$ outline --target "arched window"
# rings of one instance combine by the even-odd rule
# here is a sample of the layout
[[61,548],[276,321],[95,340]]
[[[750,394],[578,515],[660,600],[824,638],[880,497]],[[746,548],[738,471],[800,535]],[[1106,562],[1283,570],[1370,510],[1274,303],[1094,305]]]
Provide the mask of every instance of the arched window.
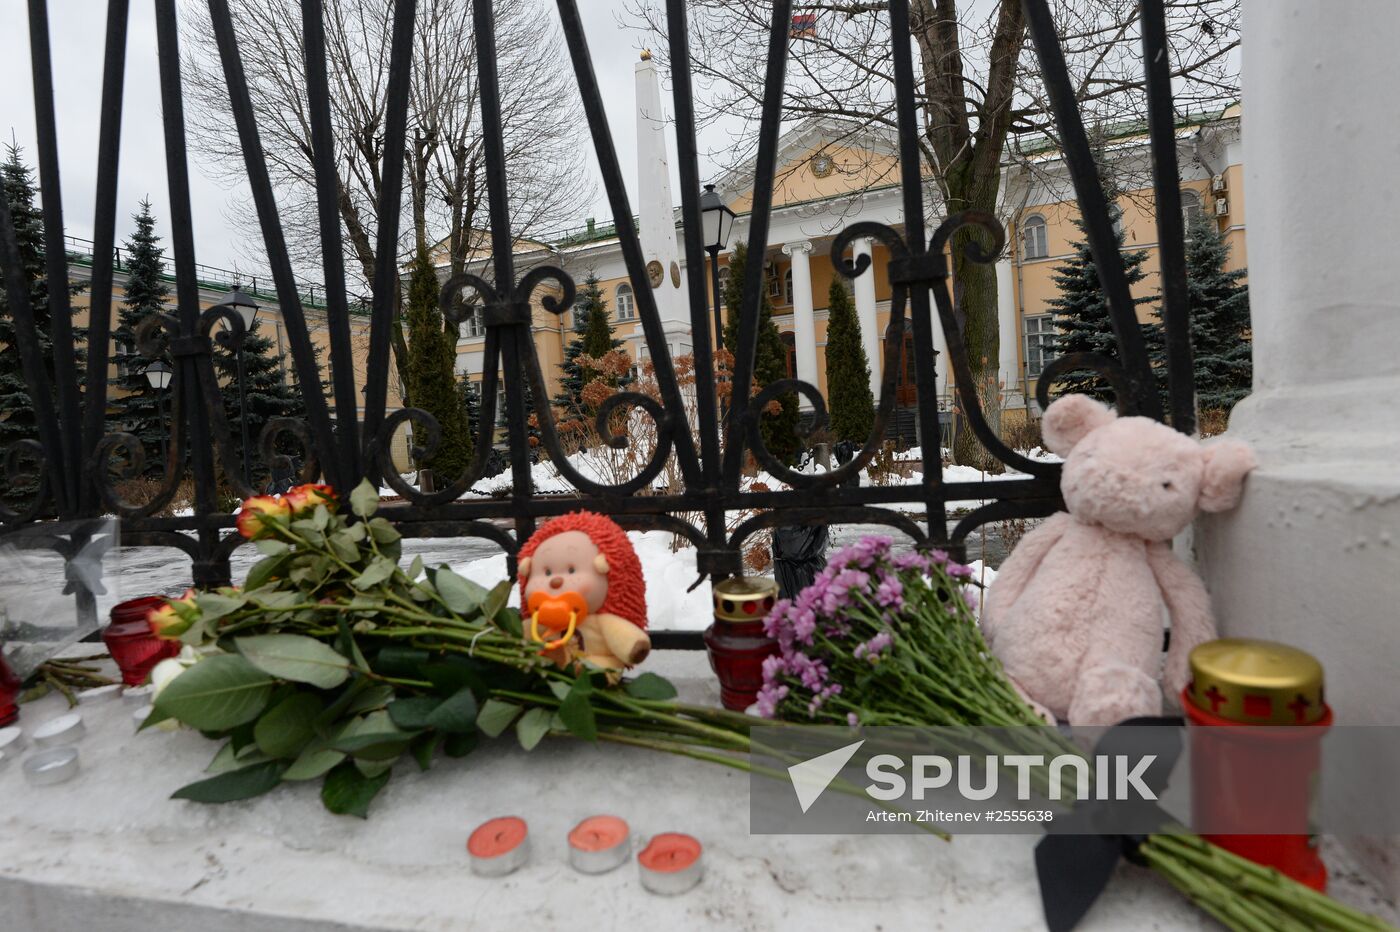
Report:
[[1188,189],[1184,189],[1180,192],[1182,215],[1184,228],[1189,238],[1191,227],[1202,217],[1203,210],[1202,200],[1198,192]]
[[780,339],[784,346],[785,354],[786,378],[796,378],[795,339],[795,333],[791,331],[785,331],[780,334]]
[[1044,258],[1048,256],[1048,238],[1046,220],[1040,215],[1034,214],[1024,220],[1021,225],[1022,247],[1022,258],[1027,260]]
[[617,287],[616,292],[617,319],[621,321],[632,320],[636,317],[635,297],[631,285],[624,282]]
[[793,294],[793,274],[792,267],[789,265],[784,274],[784,287],[783,291],[784,303],[789,306],[794,305]]
[[727,303],[726,296],[731,276],[731,271],[729,267],[725,266],[720,269],[718,274],[719,282],[719,296],[720,304],[727,307]]

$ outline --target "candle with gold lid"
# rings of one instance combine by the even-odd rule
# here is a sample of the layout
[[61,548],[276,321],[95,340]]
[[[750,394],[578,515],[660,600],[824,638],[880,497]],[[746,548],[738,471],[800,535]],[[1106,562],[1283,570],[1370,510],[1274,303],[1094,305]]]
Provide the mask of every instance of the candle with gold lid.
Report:
[[1238,638],[1225,638],[1201,644],[1189,656],[1192,678],[1188,690],[1189,700],[1199,708],[1228,721],[1245,724],[1300,725],[1318,723],[1325,714],[1322,665],[1310,654],[1287,645],[1261,640]]
[[766,635],[763,622],[777,601],[778,587],[772,579],[761,577],[739,577],[718,581],[713,585],[714,622],[705,632],[704,637],[712,668],[720,681],[722,702],[726,709],[741,711],[753,704],[763,683],[762,666],[764,659],[778,651],[777,642]]

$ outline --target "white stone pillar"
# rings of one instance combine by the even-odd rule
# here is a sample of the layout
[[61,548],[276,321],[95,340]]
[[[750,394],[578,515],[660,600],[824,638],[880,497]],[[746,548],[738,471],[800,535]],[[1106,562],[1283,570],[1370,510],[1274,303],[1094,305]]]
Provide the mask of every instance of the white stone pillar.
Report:
[[[786,243],[781,250],[791,257],[795,350],[797,377],[815,386],[819,384],[817,369],[815,325],[809,256],[812,247],[810,242]],[[800,408],[805,411],[812,410],[812,405],[805,395],[799,395]]]
[[1016,300],[1014,272],[1010,258],[1002,258],[996,262],[996,271],[998,302],[999,356],[998,376],[1006,406],[1020,405],[1018,350],[1018,312]]
[[665,132],[666,120],[662,105],[658,67],[647,52],[634,68],[637,129],[638,211],[639,240],[649,275],[655,273],[657,278],[651,286],[662,324],[669,343],[690,331],[690,321],[687,306],[680,288],[679,252],[670,183],[670,175]]
[[[882,335],[877,328],[876,301],[873,264],[868,270],[854,280],[854,293],[857,314],[861,329],[863,344],[870,367],[871,390],[877,405],[879,401],[882,357]],[[873,240],[867,236],[853,241],[853,253],[857,258],[862,255],[873,257]]]
[[933,340],[933,346],[936,353],[935,386],[937,395],[940,400],[952,394],[952,366],[948,351],[947,339],[942,327],[935,300],[931,294],[930,300]]
[[[1197,522],[1198,557],[1224,634],[1282,640],[1315,654],[1325,667],[1328,700],[1341,724],[1394,724],[1400,712],[1400,627],[1394,622],[1400,587],[1400,317],[1400,224],[1390,222],[1397,208],[1395,173],[1400,136],[1400,58],[1394,54],[1394,37],[1400,34],[1400,4],[1384,0],[1322,5],[1311,0],[1245,0],[1243,11],[1243,99],[1248,101],[1243,137],[1255,392],[1232,411],[1229,435],[1254,444],[1261,465],[1248,479],[1240,508]],[[1342,839],[1395,893],[1400,892],[1400,842],[1390,839]],[[1310,118],[1320,121],[1311,132],[1301,128]]]

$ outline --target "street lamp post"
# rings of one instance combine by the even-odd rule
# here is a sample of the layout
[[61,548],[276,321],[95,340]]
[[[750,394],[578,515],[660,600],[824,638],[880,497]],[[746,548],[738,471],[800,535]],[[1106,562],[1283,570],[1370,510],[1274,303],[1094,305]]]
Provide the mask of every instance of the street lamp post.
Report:
[[712,184],[706,184],[700,199],[700,207],[702,215],[702,226],[705,248],[710,257],[713,298],[713,310],[715,321],[715,346],[716,352],[723,344],[723,329],[718,258],[719,254],[727,245],[736,215],[722,200]]
[[[246,399],[244,352],[243,346],[240,342],[236,355],[239,408],[239,416],[241,432],[243,478],[245,483],[251,486],[251,475],[249,455],[250,443]],[[253,299],[244,293],[236,284],[226,305],[235,309],[243,320],[245,327],[244,341],[251,332],[259,307]]]
[[160,437],[162,461],[163,465],[168,462],[168,447],[164,408],[164,393],[171,380],[172,374],[172,367],[162,360],[157,359],[148,364],[144,370],[144,374],[152,388],[156,390],[158,411],[158,426]]

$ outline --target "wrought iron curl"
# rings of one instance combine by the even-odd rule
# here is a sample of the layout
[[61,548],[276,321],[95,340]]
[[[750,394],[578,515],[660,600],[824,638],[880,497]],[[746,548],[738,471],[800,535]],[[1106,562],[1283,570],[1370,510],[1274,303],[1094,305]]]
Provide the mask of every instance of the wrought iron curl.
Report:
[[1108,380],[1115,394],[1115,404],[1120,414],[1127,416],[1137,413],[1136,399],[1132,391],[1129,375],[1118,361],[1103,354],[1091,352],[1078,352],[1057,357],[1043,368],[1036,387],[1036,400],[1043,410],[1050,405],[1050,389],[1060,377],[1070,372],[1087,370],[1095,372]]
[[274,417],[265,423],[259,435],[258,444],[259,459],[268,466],[271,473],[290,472],[294,464],[291,456],[277,451],[277,442],[284,435],[291,435],[303,451],[303,464],[298,480],[303,483],[314,482],[321,472],[311,431],[305,419],[289,417]]

